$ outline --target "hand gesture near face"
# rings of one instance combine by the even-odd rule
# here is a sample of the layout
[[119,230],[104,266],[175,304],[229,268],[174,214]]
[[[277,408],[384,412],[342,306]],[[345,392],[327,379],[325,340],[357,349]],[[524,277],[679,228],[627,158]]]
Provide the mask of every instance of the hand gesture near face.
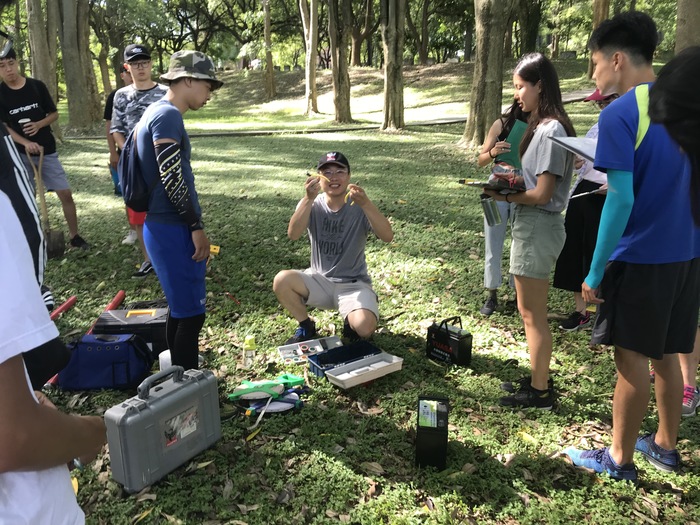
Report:
[[305,182],[305,189],[307,198],[312,201],[317,197],[321,189],[320,180],[320,176],[309,176]]
[[356,184],[348,184],[347,200],[356,203],[358,206],[363,207],[368,204],[370,200],[363,188],[362,188]]

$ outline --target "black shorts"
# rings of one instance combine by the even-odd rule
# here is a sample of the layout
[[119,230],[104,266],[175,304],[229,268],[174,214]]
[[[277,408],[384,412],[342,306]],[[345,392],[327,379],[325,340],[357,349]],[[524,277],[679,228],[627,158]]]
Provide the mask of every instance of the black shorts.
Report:
[[615,261],[608,262],[600,288],[600,296],[606,301],[599,306],[599,312],[593,331],[592,340],[594,344],[610,344],[640,353],[652,359],[661,360],[665,354],[692,353],[698,322],[698,313],[700,306],[700,258],[685,262],[662,264],[637,264]]

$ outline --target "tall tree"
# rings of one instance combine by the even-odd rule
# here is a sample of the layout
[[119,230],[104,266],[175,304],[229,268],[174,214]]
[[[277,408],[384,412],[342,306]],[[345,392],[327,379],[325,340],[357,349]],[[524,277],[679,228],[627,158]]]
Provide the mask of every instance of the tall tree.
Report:
[[381,10],[381,27],[383,46],[385,71],[384,76],[384,101],[382,130],[404,128],[404,120],[403,75],[402,76],[403,62],[404,36],[406,5],[406,0],[381,0],[380,6]]
[[262,0],[263,4],[264,20],[265,63],[265,90],[267,99],[270,100],[276,97],[276,92],[275,79],[272,55],[271,26],[270,4],[270,0]]
[[366,39],[370,43],[372,34],[378,29],[379,21],[374,20],[374,0],[364,0],[362,4],[363,8],[361,15],[356,16],[353,12],[353,21],[351,39],[351,66],[361,66],[361,52],[362,44]]
[[700,45],[700,32],[698,29],[700,26],[700,2],[697,0],[678,0],[677,9],[677,18],[676,35],[675,52],[677,53],[689,46],[696,45]]
[[350,103],[350,81],[348,69],[348,52],[350,37],[352,29],[352,9],[351,0],[328,0],[329,37],[331,52],[331,60],[334,95],[335,121],[339,123],[347,123],[352,122]]
[[467,144],[476,145],[483,143],[487,132],[492,123],[500,112],[503,78],[503,60],[505,25],[510,18],[514,5],[514,0],[474,0],[475,4],[476,36],[476,55],[470,100],[470,110],[463,137],[462,142]]
[[[594,30],[605,20],[609,17],[610,7],[610,0],[593,0],[593,25],[592,29]],[[589,57],[589,60],[587,74],[588,78],[592,78],[594,68],[592,58]]]
[[302,21],[306,51],[305,64],[305,104],[306,108],[305,113],[308,116],[318,112],[316,77],[317,61],[318,29],[318,0],[299,0],[299,5]]
[[43,13],[41,0],[26,0],[29,43],[31,52],[31,75],[45,83],[54,101],[58,101],[58,89],[56,65],[57,61],[56,14],[50,1],[47,6],[47,14]]
[[61,46],[68,102],[69,126],[75,128],[86,128],[101,120],[101,105],[97,91],[96,82],[89,45],[90,30],[89,21],[89,0],[60,0],[60,16],[59,35]]
[[[428,47],[430,38],[429,29],[429,21],[433,11],[431,8],[431,0],[419,0],[413,5],[416,5],[416,14],[412,15],[410,7],[406,9],[406,22],[408,30],[416,45],[419,58],[419,63],[423,65],[427,64],[428,58]],[[414,22],[413,16],[415,16],[419,25]]]
[[542,17],[543,0],[518,0],[517,8],[520,31],[520,53],[523,54],[536,51],[538,33]]

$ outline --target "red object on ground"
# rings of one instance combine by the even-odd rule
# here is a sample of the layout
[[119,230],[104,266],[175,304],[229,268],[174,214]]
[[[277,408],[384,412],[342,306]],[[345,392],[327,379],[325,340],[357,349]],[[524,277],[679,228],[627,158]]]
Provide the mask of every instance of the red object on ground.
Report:
[[73,307],[77,301],[77,296],[71,296],[71,297],[52,311],[49,318],[53,321],[57,320],[63,313]]
[[[117,309],[121,305],[124,300],[126,295],[124,290],[120,290],[108,304],[103,311],[108,311]],[[91,334],[97,321],[97,319],[86,333],[87,334]]]
[[[124,290],[120,290],[108,304],[104,311],[114,310],[118,308],[124,300],[126,295]],[[58,373],[48,380],[44,387],[50,389],[55,388],[58,384]],[[57,311],[73,299],[78,299],[74,296],[56,309]],[[86,333],[87,334],[91,334],[97,319]],[[64,311],[71,307],[75,302],[74,300],[69,306],[63,309]],[[54,319],[54,312],[50,318]]]

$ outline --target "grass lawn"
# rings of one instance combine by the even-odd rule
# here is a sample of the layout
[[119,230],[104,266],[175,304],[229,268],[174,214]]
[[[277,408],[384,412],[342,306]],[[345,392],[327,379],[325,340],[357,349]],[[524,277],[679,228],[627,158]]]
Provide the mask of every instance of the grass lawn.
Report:
[[[483,228],[478,192],[457,184],[458,178],[486,176],[487,171],[475,167],[473,154],[457,147],[464,125],[414,127],[400,133],[382,134],[372,131],[193,138],[194,167],[208,235],[222,250],[210,265],[208,312],[200,350],[219,380],[224,436],[217,444],[139,495],[127,497],[110,476],[108,453],[77,475],[80,485],[78,498],[92,524],[303,524],[624,523],[700,523],[700,419],[682,421],[679,448],[685,465],[680,474],[662,474],[637,457],[641,483],[639,489],[575,470],[556,454],[567,445],[602,446],[610,443],[611,401],[615,370],[610,348],[588,346],[589,332],[565,334],[556,328],[558,319],[572,309],[572,297],[554,289],[549,293],[555,351],[551,370],[560,395],[557,409],[549,414],[499,408],[500,383],[529,373],[525,336],[518,314],[508,307],[485,319],[477,312],[483,301]],[[404,359],[403,370],[366,386],[343,391],[309,374],[311,392],[300,412],[266,416],[257,435],[246,429],[253,421],[233,409],[226,396],[244,379],[272,379],[285,372],[304,375],[304,367],[282,364],[275,348],[294,331],[295,322],[278,306],[270,284],[280,269],[306,267],[310,255],[307,239],[291,242],[286,236],[286,224],[302,192],[305,174],[322,152],[338,148],[350,158],[354,178],[393,222],[395,242],[368,241],[367,260],[380,301],[381,317],[375,345]],[[119,244],[127,230],[122,202],[111,194],[105,141],[70,140],[59,151],[74,188],[82,233],[94,248],[87,254],[70,251],[63,259],[50,261],[46,278],[59,301],[78,294],[78,304],[56,323],[66,338],[86,330],[118,290],[125,289],[128,301],[158,299],[162,293],[154,276],[140,282],[129,277],[140,261],[137,248]],[[278,103],[260,103],[258,93],[239,89],[230,72],[230,84],[203,111],[187,115],[190,130],[262,129],[314,127],[297,114],[298,91]],[[417,396],[427,394],[445,395],[451,401],[447,469],[441,472],[414,467],[414,448]],[[425,334],[432,321],[459,315],[474,338],[472,367],[448,369],[425,359]],[[436,71],[422,94],[418,91],[407,114],[423,107],[433,119],[465,112],[466,77]],[[98,415],[135,392],[58,392],[50,395],[63,409]],[[380,119],[375,101],[382,88],[374,72],[360,70],[353,88],[371,98],[352,106],[355,116]],[[583,103],[566,106],[580,135],[595,121],[596,112]],[[343,321],[331,312],[312,312],[325,336],[341,330]],[[243,369],[242,342],[249,333],[256,336],[258,349],[253,369]],[[584,62],[570,66],[568,90],[590,85],[582,76]],[[53,226],[63,224],[55,197],[49,198]],[[658,418],[653,403],[643,429],[654,429]],[[505,287],[500,291],[503,304],[513,295]],[[242,103],[250,100],[250,114]]]

